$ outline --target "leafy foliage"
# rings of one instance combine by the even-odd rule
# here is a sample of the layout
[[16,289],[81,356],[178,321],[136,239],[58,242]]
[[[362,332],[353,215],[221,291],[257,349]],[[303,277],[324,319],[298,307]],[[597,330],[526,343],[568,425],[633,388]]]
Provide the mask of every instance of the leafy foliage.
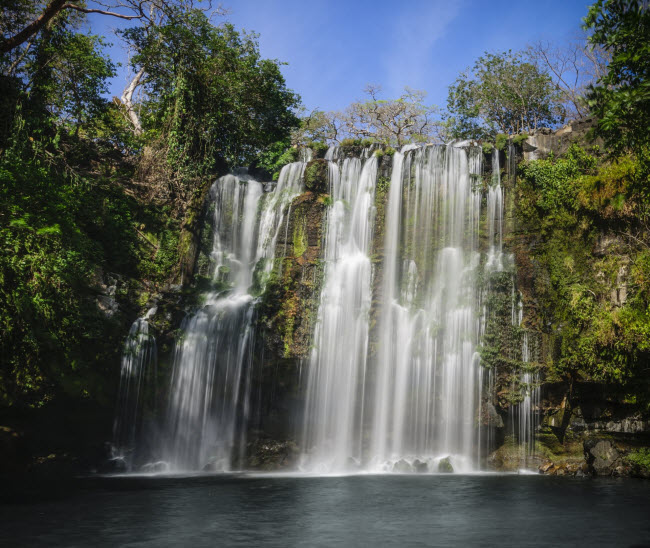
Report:
[[[231,163],[241,163],[280,140],[284,152],[291,128],[298,122],[291,109],[299,99],[286,88],[277,63],[260,58],[254,37],[237,33],[231,26],[214,27],[202,12],[186,9],[184,2],[164,4],[170,11],[160,25],[137,26],[123,32],[136,51],[134,66],[148,68],[141,108],[146,133],[135,136],[120,103],[106,100],[107,79],[114,75],[115,66],[103,53],[106,43],[99,37],[79,32],[80,14],[67,11],[55,16],[22,47],[0,58],[3,117],[0,129],[0,405],[39,407],[66,396],[112,406],[121,346],[129,323],[146,303],[148,295],[176,278],[183,244],[177,200],[201,204],[204,182]],[[2,16],[19,29],[36,11],[25,8]],[[165,184],[172,192],[154,194],[152,187]]]
[[585,22],[585,28],[593,32],[590,39],[593,45],[603,47],[612,56],[606,74],[590,90],[588,97],[591,110],[598,118],[597,134],[604,138],[609,149],[617,153],[628,151],[639,152],[650,149],[650,138],[647,131],[650,126],[650,39],[650,9],[647,2],[633,2],[622,0],[599,0],[590,7]]
[[525,60],[521,53],[504,52],[499,54],[486,53],[476,61],[472,69],[464,71],[449,88],[448,109],[451,117],[448,130],[453,138],[474,139],[493,136],[498,132],[511,134],[525,131],[531,131],[543,125],[553,125],[563,119],[563,113],[560,109],[559,97],[549,76],[533,64]]
[[647,336],[650,332],[650,298],[648,251],[646,244],[647,230],[640,220],[647,206],[638,200],[630,181],[634,181],[635,161],[629,158],[624,162],[599,164],[597,158],[574,145],[564,158],[535,161],[523,164],[520,169],[521,181],[518,188],[518,216],[533,241],[531,259],[536,268],[534,293],[539,303],[539,313],[543,329],[558,341],[558,351],[553,362],[553,374],[614,382],[635,387],[636,392],[647,393],[649,387],[645,368],[650,352]]
[[226,166],[245,165],[272,143],[286,139],[291,129],[298,125],[298,120],[291,110],[298,105],[298,97],[287,89],[277,63],[260,57],[255,36],[238,33],[231,24],[214,27],[202,11],[191,10],[152,30],[136,27],[122,32],[138,53],[131,58],[134,69],[144,68],[148,76],[143,84],[145,96],[143,126],[150,136],[161,136],[165,141],[168,149],[167,160],[177,173],[188,177],[219,172]]

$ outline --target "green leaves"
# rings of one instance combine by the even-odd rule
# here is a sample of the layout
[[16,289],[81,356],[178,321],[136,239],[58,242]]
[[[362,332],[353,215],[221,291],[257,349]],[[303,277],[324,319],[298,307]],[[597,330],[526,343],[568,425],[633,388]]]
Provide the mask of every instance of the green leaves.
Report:
[[637,153],[650,146],[650,80],[650,8],[646,2],[632,2],[621,0],[600,0],[589,8],[589,12],[584,21],[584,29],[592,31],[590,42],[604,47],[613,55],[607,72],[589,92],[588,97],[590,108],[599,120],[595,133],[604,139],[609,150],[617,156],[629,150]]
[[232,167],[248,163],[262,150],[276,141],[286,141],[292,128],[297,127],[299,121],[292,111],[298,104],[298,97],[286,87],[277,62],[261,59],[255,35],[239,33],[230,24],[214,27],[202,11],[190,10],[179,12],[162,25],[149,29],[129,29],[122,34],[138,51],[131,61],[135,69],[145,68],[146,74],[144,86],[147,100],[143,106],[143,124],[146,130],[162,134],[167,142],[169,166],[184,177],[214,174],[228,165]]
[[562,119],[559,96],[549,76],[543,73],[533,64],[525,60],[522,54],[508,51],[498,54],[486,53],[476,61],[473,68],[461,73],[454,83],[449,87],[448,108],[451,118],[450,130],[453,137],[466,139],[470,138],[475,139],[488,136],[492,137],[498,132],[510,134],[533,130],[544,125],[553,125]]
[[560,342],[550,373],[593,380],[602,380],[629,387],[639,394],[646,390],[645,384],[639,384],[650,348],[647,341],[650,336],[650,255],[643,244],[644,235],[635,228],[639,212],[648,206],[639,200],[633,189],[637,160],[630,156],[616,162],[599,165],[594,156],[574,144],[562,158],[527,162],[520,166],[517,193],[517,213],[521,226],[530,242],[530,258],[535,270],[535,296],[538,317],[543,318],[547,332]]

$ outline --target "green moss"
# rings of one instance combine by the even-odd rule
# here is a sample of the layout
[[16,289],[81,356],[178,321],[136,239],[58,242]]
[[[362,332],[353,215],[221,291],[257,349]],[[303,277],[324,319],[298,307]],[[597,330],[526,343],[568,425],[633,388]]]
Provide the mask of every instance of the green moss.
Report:
[[318,193],[326,193],[328,190],[328,162],[323,159],[316,159],[309,162],[305,168],[304,177],[304,183],[307,190]]
[[521,147],[526,140],[530,136],[526,133],[520,133],[522,134],[515,135],[512,140],[513,145],[516,147]]
[[359,139],[346,138],[341,141],[340,146],[343,147],[357,147],[362,146],[362,141],[363,140]]
[[495,147],[496,149],[501,151],[505,150],[509,140],[509,138],[507,134],[497,134],[495,141]]
[[627,460],[632,464],[646,471],[650,472],[650,448],[641,448],[637,450],[632,452],[627,455]]
[[306,146],[312,150],[314,158],[324,158],[326,153],[329,148],[329,144],[322,142],[311,142]]
[[379,176],[377,180],[377,191],[383,194],[384,194],[389,191],[390,185],[390,178],[385,176]]
[[454,471],[453,467],[449,458],[450,457],[447,457],[440,460],[438,466],[438,472],[443,473],[453,473]]
[[295,257],[300,257],[304,254],[308,247],[306,231],[306,226],[304,218],[301,223],[297,219],[294,226],[293,237],[293,248]]

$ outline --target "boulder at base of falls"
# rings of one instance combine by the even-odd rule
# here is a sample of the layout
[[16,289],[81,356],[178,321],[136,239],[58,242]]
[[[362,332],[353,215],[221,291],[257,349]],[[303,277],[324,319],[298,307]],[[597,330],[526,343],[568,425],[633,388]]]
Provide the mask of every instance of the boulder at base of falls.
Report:
[[439,461],[438,468],[438,472],[443,473],[453,473],[454,471],[453,467],[450,460],[450,457],[445,457]]
[[408,473],[413,472],[413,468],[412,467],[406,460],[402,459],[398,460],[393,466],[393,471],[395,472],[404,473]]
[[607,476],[612,474],[619,462],[619,453],[610,440],[604,439],[598,440],[596,439],[586,440],[584,445],[586,461],[591,472],[596,475]]
[[247,458],[246,462],[247,468],[268,471],[273,471],[293,468],[297,465],[300,452],[299,448],[293,440],[276,440],[269,438],[258,438],[248,443],[247,448]]
[[424,473],[428,472],[428,464],[425,462],[423,462],[418,459],[414,460],[414,461],[412,466],[417,473]]

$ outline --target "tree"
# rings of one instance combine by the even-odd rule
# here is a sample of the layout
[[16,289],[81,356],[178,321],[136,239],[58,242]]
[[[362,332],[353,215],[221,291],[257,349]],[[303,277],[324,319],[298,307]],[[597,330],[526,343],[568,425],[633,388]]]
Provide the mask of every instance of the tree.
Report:
[[504,52],[499,54],[486,53],[476,61],[473,68],[462,72],[449,89],[448,103],[451,136],[457,138],[478,138],[498,132],[507,133],[517,133],[525,131],[532,131],[545,124],[552,125],[562,120],[564,116],[558,94],[549,76],[541,71],[533,64],[525,60],[521,53]]
[[599,0],[589,8],[584,29],[592,31],[590,42],[596,47],[603,47],[612,56],[607,73],[589,88],[588,97],[590,107],[598,119],[596,133],[603,137],[609,149],[616,153],[627,151],[639,152],[650,147],[650,80],[650,8],[647,2],[627,0]]
[[300,117],[300,126],[293,131],[291,142],[296,145],[305,145],[311,142],[338,143],[346,136],[344,123],[342,115],[338,112],[327,112],[315,109],[308,114]]
[[261,58],[255,35],[239,33],[229,23],[216,28],[202,11],[192,9],[178,11],[158,25],[148,28],[140,26],[125,30],[121,34],[135,52],[130,61],[135,74],[143,74],[136,84],[142,91],[142,127],[153,135],[157,135],[166,141],[169,162],[178,173],[188,170],[196,174],[214,173],[219,165],[237,166],[247,163],[261,150],[273,142],[286,139],[299,122],[292,109],[298,106],[299,97],[287,88],[277,62]]
[[[139,19],[147,19],[152,6],[164,7],[166,0],[115,0],[114,2],[106,3],[96,0],[96,4],[107,9],[95,8],[88,8],[84,2],[73,2],[66,0],[52,0],[46,4],[42,2],[26,2],[22,0],[14,0],[4,15],[2,22],[2,39],[0,43],[0,54],[5,54],[17,48],[29,40],[44,28],[56,17],[65,11],[74,11],[87,14],[95,13],[128,20]],[[127,13],[120,13],[120,9],[126,10]],[[29,16],[34,17],[27,23]]]
[[294,135],[293,142],[298,145],[313,141],[322,141],[339,143],[348,138],[359,139],[369,139],[376,142],[399,146],[413,142],[425,142],[431,140],[438,134],[440,123],[435,117],[437,107],[425,104],[426,92],[407,88],[398,99],[380,99],[381,87],[377,85],[368,85],[364,90],[369,100],[352,102],[344,111],[325,112],[316,110],[301,119],[301,126]]
[[347,133],[356,138],[369,138],[392,145],[401,146],[409,142],[425,142],[430,139],[438,122],[434,119],[437,107],[424,104],[426,92],[406,87],[404,92],[399,98],[391,100],[380,99],[381,86],[369,85],[364,90],[369,97],[367,101],[354,102],[346,109],[342,116]]
[[587,116],[590,112],[586,97],[588,86],[595,82],[606,73],[610,56],[605,49],[600,46],[589,43],[587,37],[579,39],[571,40],[563,45],[558,45],[545,41],[538,41],[530,45],[526,51],[526,56],[537,65],[538,71],[547,73],[560,94],[560,100],[565,110],[567,117],[577,119]]

